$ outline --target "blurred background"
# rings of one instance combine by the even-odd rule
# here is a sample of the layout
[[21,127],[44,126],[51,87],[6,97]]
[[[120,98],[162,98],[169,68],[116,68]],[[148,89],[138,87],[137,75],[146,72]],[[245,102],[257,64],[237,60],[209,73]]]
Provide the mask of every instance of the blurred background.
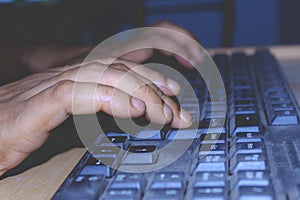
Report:
[[271,45],[291,44],[300,43],[300,0],[294,0],[175,0],[0,0],[0,44],[9,43],[25,44],[48,43],[59,43],[76,45],[81,44],[97,44],[107,37],[124,30],[136,27],[145,26],[150,24],[158,20],[166,19],[182,26],[191,31],[201,42],[205,48],[236,46]]

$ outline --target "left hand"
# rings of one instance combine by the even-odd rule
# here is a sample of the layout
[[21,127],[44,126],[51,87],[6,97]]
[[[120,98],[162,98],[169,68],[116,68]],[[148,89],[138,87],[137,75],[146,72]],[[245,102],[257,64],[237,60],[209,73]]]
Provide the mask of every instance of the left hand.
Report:
[[[161,50],[159,51],[168,56],[174,56],[177,61],[184,66],[188,68],[193,68],[193,64],[194,65],[203,61],[203,54],[197,43],[191,43],[191,40],[186,41],[184,37],[179,37],[175,34],[165,35],[161,34],[157,34],[146,39],[148,43],[162,43],[167,47],[165,48],[171,47],[168,49],[184,49],[185,57],[190,59],[188,61],[184,59],[180,56],[175,53]],[[133,62],[140,63],[150,58],[154,54],[154,49],[144,49],[140,50],[136,50],[121,57],[124,59],[129,60]],[[197,41],[193,35],[189,32],[181,27],[178,26],[167,21],[162,21],[152,25],[153,27],[164,28],[180,32],[193,39]]]

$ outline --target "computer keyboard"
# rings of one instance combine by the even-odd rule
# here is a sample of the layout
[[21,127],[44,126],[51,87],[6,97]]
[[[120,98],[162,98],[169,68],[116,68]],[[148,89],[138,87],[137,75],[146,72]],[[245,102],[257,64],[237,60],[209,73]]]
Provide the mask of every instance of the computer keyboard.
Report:
[[[190,112],[193,118],[194,124],[191,128],[178,130],[165,127],[161,130],[149,129],[143,129],[134,134],[119,132],[107,132],[105,138],[102,133],[86,154],[82,158],[53,197],[53,200],[64,199],[138,200],[176,200],[187,199],[196,200],[209,199],[213,200],[232,199],[256,200],[261,199],[300,199],[300,142],[299,107],[275,57],[267,50],[260,50],[251,55],[247,55],[242,52],[235,53],[231,55],[215,54],[213,58],[223,78],[226,91],[208,91],[200,74],[193,71],[186,71],[182,72],[193,88],[196,98],[189,94],[189,90],[182,87],[180,106]],[[179,152],[181,147],[185,151],[175,159],[172,154],[172,149]],[[165,160],[173,160],[167,165],[157,169],[157,164]],[[171,147],[168,152],[159,151],[167,146]]]

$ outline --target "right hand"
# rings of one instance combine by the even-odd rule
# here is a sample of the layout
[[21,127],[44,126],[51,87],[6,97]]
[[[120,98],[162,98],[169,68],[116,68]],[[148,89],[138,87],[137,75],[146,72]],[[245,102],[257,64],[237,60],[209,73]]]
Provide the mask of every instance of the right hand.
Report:
[[[58,126],[72,114],[89,114],[103,111],[111,115],[118,117],[136,117],[144,115],[151,121],[160,124],[170,124],[172,127],[179,128],[189,127],[192,123],[192,117],[184,110],[180,110],[177,105],[169,96],[179,93],[180,86],[172,80],[166,78],[162,75],[144,66],[139,66],[137,69],[137,64],[126,61],[119,60],[108,67],[100,61],[93,62],[82,65],[71,65],[50,70],[50,71],[33,75],[13,83],[0,87],[0,126],[1,130],[0,135],[0,175],[19,164],[32,152],[38,149],[47,139],[51,130]],[[79,71],[80,76],[77,76]]]

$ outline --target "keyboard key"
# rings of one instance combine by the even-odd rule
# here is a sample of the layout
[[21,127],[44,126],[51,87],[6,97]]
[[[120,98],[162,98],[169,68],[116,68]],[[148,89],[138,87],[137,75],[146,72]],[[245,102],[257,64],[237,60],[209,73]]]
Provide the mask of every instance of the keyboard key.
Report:
[[128,137],[126,136],[108,136],[107,139],[104,140],[101,144],[101,146],[117,146],[121,148],[122,150],[126,150],[128,147]]
[[286,110],[288,111],[275,111],[273,114],[273,118],[271,123],[272,125],[276,125],[293,124],[298,124],[299,122],[298,116],[296,112],[296,111],[291,110],[293,111]]
[[144,198],[146,200],[182,200],[184,195],[184,189],[182,188],[178,189],[150,189],[146,194]]
[[264,143],[263,141],[257,142],[253,142],[249,141],[251,142],[243,142],[234,144],[231,146],[230,151],[231,156],[232,156],[236,154],[259,153],[263,153],[264,151]]
[[213,118],[209,120],[205,120],[201,121],[200,122],[198,126],[200,129],[205,128],[209,128],[207,127],[214,128],[223,128],[225,125],[225,119],[219,118]]
[[205,163],[201,163],[200,161],[196,167],[195,171],[196,173],[199,172],[225,172],[227,171],[226,162],[221,162]]
[[273,190],[271,186],[242,186],[240,187],[239,187],[233,191],[232,198],[234,200],[240,199],[255,200],[261,199],[266,200],[272,200],[274,199]]
[[155,173],[151,183],[150,186],[151,189],[168,189],[172,188],[173,189],[177,189],[184,188],[185,186],[185,176],[183,172],[157,172],[159,173]]
[[99,175],[83,176],[79,175],[81,176],[76,177],[69,187],[64,191],[60,197],[60,199],[69,200],[74,200],[72,199],[79,200],[84,200],[95,199],[101,195],[105,188],[105,178],[103,175]]
[[226,191],[224,187],[202,187],[198,188],[195,188],[193,189],[192,200],[201,200],[205,199],[210,200],[223,200],[227,199],[226,196]]
[[260,125],[259,118],[256,114],[245,114],[241,115],[235,115],[235,125],[238,126],[258,126]]
[[236,107],[252,107],[256,105],[256,104],[255,100],[235,100],[235,102],[234,102]]
[[[249,138],[247,139],[255,138],[259,138],[263,137],[263,134],[260,132],[237,132],[234,137],[235,138],[239,138],[237,139],[242,138]],[[234,142],[234,139],[233,140]]]
[[123,173],[119,173],[115,175],[109,187],[111,189],[135,189],[141,192],[143,192],[146,186],[146,179],[143,174]]
[[112,158],[103,157],[99,158],[100,157],[94,158],[96,157],[90,157],[85,164],[80,173],[80,175],[101,175],[101,174],[107,177],[109,177],[113,176],[115,172],[117,167],[118,167],[118,163],[116,159]]
[[231,183],[232,188],[243,186],[269,186],[270,184],[269,173],[266,171],[255,171],[250,170],[252,171],[239,171],[233,175],[233,177]]
[[141,198],[141,192],[135,189],[108,189],[102,199],[105,200],[140,200]]
[[266,157],[264,153],[257,153],[255,154],[238,154],[235,156],[230,160],[230,169],[231,173],[234,173],[240,170],[266,170],[267,168],[267,166]]
[[203,143],[205,144],[200,144],[200,151],[225,151],[227,147],[227,144],[223,143],[215,143],[209,144],[211,143]]
[[250,106],[243,106],[245,107],[236,106],[235,109],[235,113],[233,114],[238,115],[243,115],[252,114],[256,114],[257,112],[255,108],[256,107]]
[[200,139],[201,144],[210,143],[225,143],[226,134],[218,133],[212,133],[208,134],[201,134]]
[[145,145],[143,146],[131,146],[126,154],[124,160],[121,162],[126,165],[137,164],[155,164],[158,158],[158,153],[156,150],[156,146],[152,145]]
[[100,147],[97,147],[93,150],[93,154],[96,158],[97,156],[100,157],[108,157],[115,158],[115,159],[119,157],[120,157],[121,153],[122,155],[121,149],[117,146],[104,146]]
[[194,188],[205,187],[225,187],[227,180],[227,178],[226,173],[222,172],[197,172],[195,176],[195,180],[193,186]]
[[225,162],[227,160],[227,156],[225,154],[226,153],[222,154],[215,154],[199,155],[198,159],[199,157],[199,162]]
[[272,109],[275,111],[285,111],[289,110],[290,111],[295,110],[295,109],[292,104],[282,103],[278,104],[272,104]]
[[168,134],[167,139],[170,140],[191,140],[199,138],[200,132],[200,130],[198,129],[182,129],[178,130],[175,129],[171,130]]

